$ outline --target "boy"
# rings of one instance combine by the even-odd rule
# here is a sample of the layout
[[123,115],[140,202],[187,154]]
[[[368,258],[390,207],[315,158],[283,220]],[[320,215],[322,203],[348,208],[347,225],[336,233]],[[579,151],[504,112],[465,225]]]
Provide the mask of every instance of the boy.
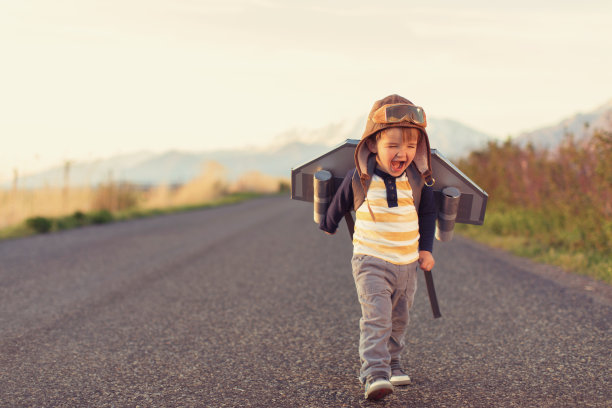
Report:
[[361,308],[359,352],[361,361],[360,380],[365,386],[366,399],[378,400],[393,392],[393,385],[410,384],[410,377],[402,370],[401,355],[404,348],[404,338],[416,289],[417,276],[416,271],[417,263],[423,270],[431,270],[435,263],[432,253],[436,214],[432,186],[430,151],[424,111],[399,95],[391,95],[375,103],[368,117],[364,134],[355,151],[356,168],[347,174],[335,195],[325,216],[321,221],[320,228],[331,235],[335,232],[342,217],[352,209],[356,212],[352,262],[353,274]]

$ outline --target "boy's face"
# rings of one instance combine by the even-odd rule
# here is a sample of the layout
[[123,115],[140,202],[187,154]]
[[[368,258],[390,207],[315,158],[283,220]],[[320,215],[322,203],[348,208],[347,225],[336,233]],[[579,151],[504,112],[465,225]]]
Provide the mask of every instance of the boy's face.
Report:
[[395,177],[400,176],[410,164],[415,157],[418,139],[408,137],[404,138],[401,128],[393,127],[381,131],[381,136],[376,140],[371,138],[367,140],[368,148],[377,155],[376,160],[380,169],[389,174]]

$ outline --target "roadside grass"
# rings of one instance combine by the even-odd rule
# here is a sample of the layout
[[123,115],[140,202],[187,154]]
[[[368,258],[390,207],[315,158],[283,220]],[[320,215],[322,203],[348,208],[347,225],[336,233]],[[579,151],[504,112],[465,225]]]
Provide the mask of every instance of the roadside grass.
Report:
[[[569,272],[585,275],[612,285],[612,250],[609,243],[612,242],[612,222],[604,220],[590,220],[584,217],[568,221],[563,215],[555,211],[531,210],[522,208],[506,209],[493,207],[488,208],[484,224],[480,226],[461,224],[456,224],[456,232],[489,246],[505,250],[519,256],[529,258],[539,262],[555,265]],[[596,221],[603,225],[595,225]]]
[[87,212],[77,211],[69,215],[58,217],[31,217],[17,225],[0,229],[0,240],[5,239],[16,238],[77,228],[85,226],[105,224],[113,222],[184,212],[235,204],[255,198],[273,194],[269,193],[249,192],[236,192],[199,204],[182,205],[163,208],[152,208],[146,209],[134,208],[112,212],[105,209]]

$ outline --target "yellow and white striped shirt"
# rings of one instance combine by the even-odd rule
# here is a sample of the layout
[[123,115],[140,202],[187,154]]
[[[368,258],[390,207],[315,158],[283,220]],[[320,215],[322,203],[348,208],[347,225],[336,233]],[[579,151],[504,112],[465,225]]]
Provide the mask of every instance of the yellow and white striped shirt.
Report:
[[[355,229],[353,238],[354,254],[363,254],[373,256],[387,261],[394,264],[408,264],[418,260],[419,234],[418,216],[414,204],[411,187],[405,174],[395,179],[398,206],[389,208],[387,200],[387,190],[383,178],[374,173],[367,194],[367,199],[356,211]],[[368,202],[374,216],[374,220],[368,208]]]

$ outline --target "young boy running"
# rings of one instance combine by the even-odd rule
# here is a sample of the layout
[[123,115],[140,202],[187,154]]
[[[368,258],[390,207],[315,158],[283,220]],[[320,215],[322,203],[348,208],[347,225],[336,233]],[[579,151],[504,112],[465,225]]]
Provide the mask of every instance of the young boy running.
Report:
[[355,168],[347,174],[335,195],[325,216],[321,221],[320,228],[330,234],[334,234],[340,221],[348,211],[355,210],[356,216],[353,246],[352,268],[361,310],[359,351],[361,363],[360,380],[365,386],[366,399],[378,400],[393,392],[393,385],[410,384],[410,378],[402,368],[401,355],[405,345],[404,338],[417,284],[416,267],[430,271],[435,263],[432,253],[436,214],[432,183],[430,151],[424,110],[399,95],[391,95],[374,103],[367,120],[365,131],[355,151]]

